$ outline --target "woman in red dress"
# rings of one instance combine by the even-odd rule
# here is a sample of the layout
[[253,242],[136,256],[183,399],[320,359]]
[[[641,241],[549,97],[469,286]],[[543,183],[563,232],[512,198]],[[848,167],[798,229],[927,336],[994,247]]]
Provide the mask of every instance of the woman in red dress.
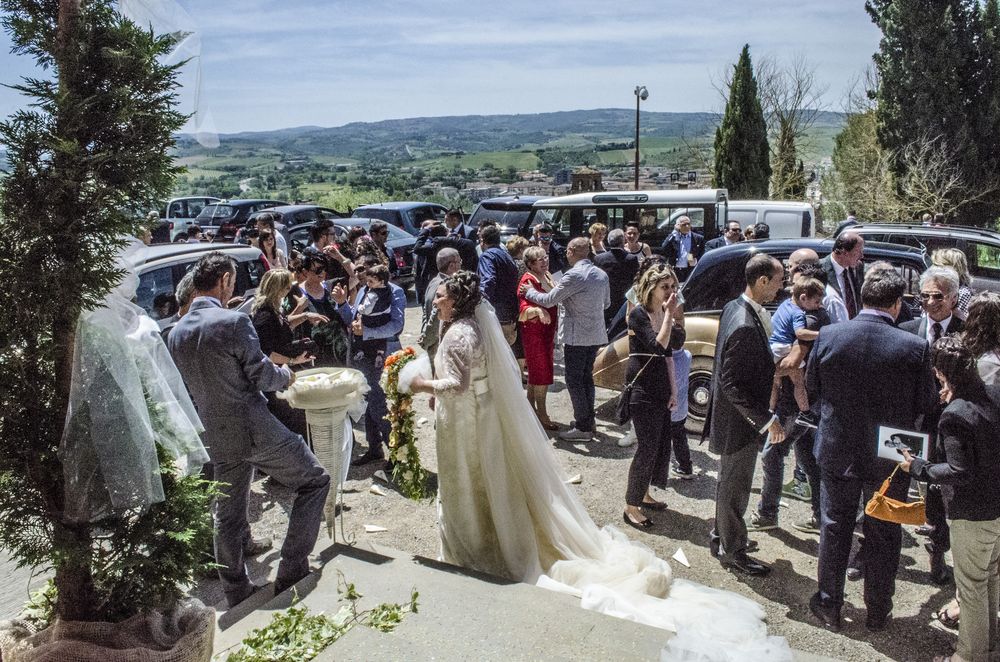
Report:
[[[557,307],[543,308],[529,302],[523,295],[519,294],[519,321],[528,376],[527,396],[543,427],[553,432],[559,427],[549,419],[546,407],[547,388],[553,383],[553,361],[554,339],[557,328]],[[547,250],[534,246],[525,250],[523,257],[527,271],[522,277],[518,286],[519,293],[522,285],[526,284],[544,293],[555,287],[548,271],[549,263]]]

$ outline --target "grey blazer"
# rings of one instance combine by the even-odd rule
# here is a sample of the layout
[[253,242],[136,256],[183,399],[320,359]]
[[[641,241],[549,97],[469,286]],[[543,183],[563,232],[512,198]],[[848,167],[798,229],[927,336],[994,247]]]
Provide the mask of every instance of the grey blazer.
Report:
[[607,274],[588,259],[581,259],[574,266],[564,273],[563,277],[550,292],[544,293],[529,289],[525,295],[530,302],[546,307],[562,304],[564,312],[563,323],[563,337],[565,345],[590,346],[602,346],[608,343],[604,312],[610,305],[610,288]]
[[269,412],[266,399],[261,392],[282,390],[287,386],[291,374],[289,368],[276,366],[262,352],[256,332],[249,317],[240,312],[224,309],[214,298],[198,297],[192,304],[188,313],[178,321],[168,336],[168,347],[189,391],[205,429],[203,440],[213,462],[239,462],[251,457],[255,447],[294,435]]

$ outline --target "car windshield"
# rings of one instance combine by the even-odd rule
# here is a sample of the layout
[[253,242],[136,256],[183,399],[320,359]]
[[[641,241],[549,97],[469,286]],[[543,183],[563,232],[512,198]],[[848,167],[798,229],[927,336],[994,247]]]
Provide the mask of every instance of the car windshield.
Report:
[[195,219],[200,223],[214,219],[233,217],[236,213],[236,209],[229,205],[214,204],[205,206]]

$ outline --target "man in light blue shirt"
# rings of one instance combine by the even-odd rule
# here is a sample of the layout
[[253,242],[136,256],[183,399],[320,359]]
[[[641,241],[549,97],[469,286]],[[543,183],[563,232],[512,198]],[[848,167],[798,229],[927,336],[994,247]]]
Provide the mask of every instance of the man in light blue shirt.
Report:
[[[384,459],[383,443],[388,446],[391,424],[384,418],[388,412],[385,393],[380,384],[381,375],[386,355],[401,348],[398,336],[404,330],[406,299],[405,291],[393,283],[387,283],[392,293],[389,321],[379,326],[367,327],[362,324],[359,314],[359,309],[373,283],[369,282],[359,290],[353,305],[347,305],[346,292],[338,286],[332,294],[339,307],[338,312],[351,330],[355,340],[362,349],[352,353],[351,365],[364,374],[370,388],[365,416],[366,437],[369,445],[368,451],[351,463],[357,466]],[[376,257],[367,256],[360,261],[367,271],[380,263]],[[375,343],[367,343],[373,340],[387,340],[384,351]],[[374,351],[365,351],[366,346]]]

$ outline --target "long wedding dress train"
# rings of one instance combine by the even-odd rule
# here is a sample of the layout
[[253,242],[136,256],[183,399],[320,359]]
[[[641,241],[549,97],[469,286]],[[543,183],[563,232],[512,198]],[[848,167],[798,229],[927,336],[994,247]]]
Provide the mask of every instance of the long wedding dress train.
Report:
[[437,446],[439,475],[439,520],[442,560],[581,597],[582,607],[676,632],[662,653],[662,660],[768,660],[792,660],[791,652],[784,638],[767,636],[763,609],[756,603],[739,595],[671,577],[671,567],[648,548],[610,526],[597,528],[573,490],[564,483],[546,435],[524,397],[519,370],[490,305],[483,303],[477,309],[476,318],[455,320],[442,339],[435,361],[437,379],[431,380],[436,399]]

